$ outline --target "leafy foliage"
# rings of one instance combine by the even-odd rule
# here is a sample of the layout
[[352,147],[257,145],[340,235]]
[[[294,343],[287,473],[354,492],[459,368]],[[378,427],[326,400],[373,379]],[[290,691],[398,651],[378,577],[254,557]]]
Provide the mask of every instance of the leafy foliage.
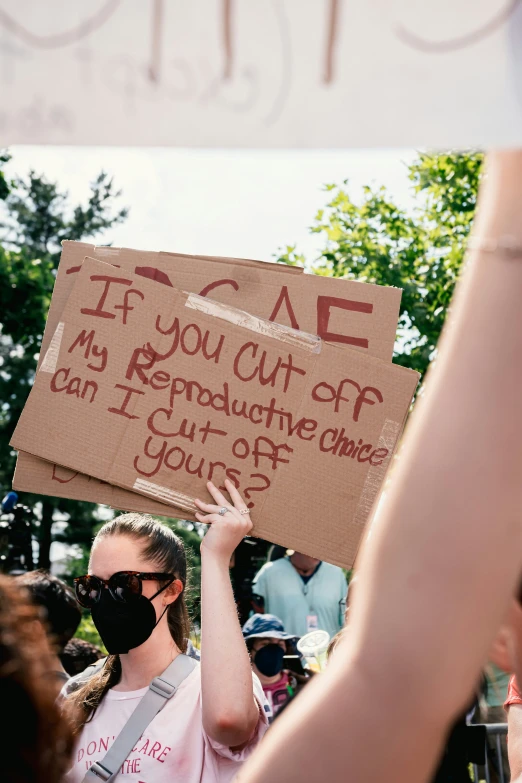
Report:
[[9,192],[9,186],[8,181],[3,170],[4,166],[9,162],[11,158],[10,154],[5,151],[0,152],[0,200],[5,200]]
[[114,203],[121,195],[121,191],[115,191],[113,181],[106,173],[101,172],[91,185],[91,192],[86,206],[78,205],[68,208],[68,193],[59,190],[57,183],[51,182],[31,170],[25,178],[13,178],[6,199],[7,215],[2,227],[4,232],[2,239],[4,246],[17,250],[25,248],[31,256],[38,258],[43,257],[49,260],[55,270],[59,260],[62,240],[74,240],[78,241],[97,236],[124,220],[128,214],[126,207],[114,212]]
[[83,639],[100,648],[104,654],[108,654],[106,648],[105,648],[92,619],[89,612],[85,612],[83,616],[80,624],[76,632],[75,637]]
[[[69,206],[67,193],[61,192],[56,184],[31,171],[26,178],[9,179],[0,172],[0,196],[3,200],[3,219],[0,226],[0,483],[5,489],[10,488],[16,457],[7,445],[33,382],[35,369],[60,253],[62,239],[91,239],[125,219],[128,210],[115,207],[120,193],[115,190],[112,180],[102,172],[92,184],[87,205]],[[91,539],[94,520],[92,505],[59,499],[26,495],[23,502],[32,506],[38,501],[42,502],[41,522],[36,532],[40,548],[39,567],[49,568],[52,523],[58,512],[75,520],[59,535],[62,539],[86,543]],[[9,155],[3,154],[0,158],[0,168],[9,162]]]
[[311,231],[325,239],[318,259],[310,263],[292,246],[287,247],[277,260],[292,265],[301,265],[321,275],[354,279],[364,282],[403,288],[395,361],[424,373],[434,354],[464,257],[466,242],[473,220],[481,171],[482,155],[477,153],[438,155],[421,154],[409,169],[409,177],[421,204],[410,214],[396,205],[384,188],[364,188],[362,202],[356,203],[349,195],[346,180],[342,186],[327,185],[325,189],[329,196],[326,206],[317,212]]

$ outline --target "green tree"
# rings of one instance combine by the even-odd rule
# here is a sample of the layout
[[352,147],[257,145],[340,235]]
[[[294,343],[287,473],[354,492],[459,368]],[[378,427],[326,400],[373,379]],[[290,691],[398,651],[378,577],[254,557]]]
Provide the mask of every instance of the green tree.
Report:
[[482,155],[477,153],[439,154],[420,154],[409,168],[409,177],[418,196],[418,205],[411,213],[399,208],[384,188],[364,188],[362,200],[358,203],[351,198],[346,187],[348,179],[340,186],[326,185],[329,201],[316,215],[311,231],[325,240],[318,258],[310,263],[291,245],[277,259],[290,265],[302,265],[321,275],[354,279],[364,282],[403,288],[395,357],[396,362],[424,373],[433,357],[464,256],[466,242],[473,220],[482,165]]
[[[126,218],[127,210],[116,205],[120,194],[109,177],[103,171],[91,185],[90,194],[86,205],[70,205],[67,193],[60,191],[57,184],[31,171],[25,178],[17,177],[10,180],[5,174],[5,166],[10,157],[4,153],[0,158],[0,197],[3,201],[3,220],[0,224],[0,452],[0,483],[6,489],[10,488],[15,462],[15,455],[8,446],[10,438],[33,382],[38,354],[60,254],[62,239],[92,240]],[[41,520],[36,533],[39,545],[39,567],[49,568],[52,524],[57,515],[74,519],[74,525],[66,526],[60,537],[85,544],[91,539],[93,523],[93,505],[54,498],[25,495],[23,501],[31,506],[40,500],[42,505]]]
[[7,178],[3,169],[10,159],[10,155],[5,151],[0,153],[0,200],[5,200],[9,192],[9,187]]

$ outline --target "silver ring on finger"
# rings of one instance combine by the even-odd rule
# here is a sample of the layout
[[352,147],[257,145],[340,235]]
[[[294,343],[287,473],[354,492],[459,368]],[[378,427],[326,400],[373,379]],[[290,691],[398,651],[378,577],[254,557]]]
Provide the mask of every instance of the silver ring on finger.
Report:
[[218,513],[220,516],[224,516],[230,510],[226,507],[222,507],[218,512]]
[[242,515],[249,514],[250,512],[251,511],[247,508],[241,510],[238,512]]

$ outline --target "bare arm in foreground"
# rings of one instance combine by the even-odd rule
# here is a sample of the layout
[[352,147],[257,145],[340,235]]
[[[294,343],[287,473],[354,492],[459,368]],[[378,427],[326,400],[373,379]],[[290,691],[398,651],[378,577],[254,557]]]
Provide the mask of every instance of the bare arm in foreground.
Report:
[[[474,252],[457,294],[437,364],[429,377],[427,392],[413,416],[389,494],[361,552],[355,600],[350,612],[350,628],[324,675],[317,678],[279,720],[237,779],[243,783],[299,783],[303,781],[415,783],[429,780],[443,744],[446,728],[467,702],[513,594],[522,568],[522,256],[510,259],[501,253]],[[522,152],[492,154],[488,161],[489,175],[482,189],[474,236],[490,239],[512,236],[522,248]]]
[[[231,498],[232,503],[209,481],[207,486],[216,503],[210,504],[197,500],[196,505],[201,511],[196,514],[199,521],[211,524],[201,544],[202,577],[201,582],[202,642],[201,649],[202,709],[203,725],[208,735],[217,742],[233,747],[238,747],[248,742],[254,733],[259,719],[259,708],[253,694],[252,675],[250,660],[240,627],[230,579],[229,562],[236,547],[252,528],[249,514],[242,515],[240,510],[247,508],[245,503],[231,482],[227,480],[225,486]],[[222,516],[217,512],[224,507],[231,510]]]
[[520,783],[522,780],[522,705],[514,704],[509,707],[508,712],[508,755],[511,774],[511,783]]

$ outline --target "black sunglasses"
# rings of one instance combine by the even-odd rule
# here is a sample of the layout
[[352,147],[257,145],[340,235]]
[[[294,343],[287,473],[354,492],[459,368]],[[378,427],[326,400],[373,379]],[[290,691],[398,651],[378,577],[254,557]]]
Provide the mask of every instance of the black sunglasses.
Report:
[[107,581],[93,575],[84,575],[74,579],[76,599],[80,605],[86,608],[91,608],[99,601],[104,588],[108,588],[113,598],[121,602],[130,602],[142,596],[142,580],[166,581],[169,585],[176,579],[175,575],[168,573],[156,573],[129,571],[115,572]]

